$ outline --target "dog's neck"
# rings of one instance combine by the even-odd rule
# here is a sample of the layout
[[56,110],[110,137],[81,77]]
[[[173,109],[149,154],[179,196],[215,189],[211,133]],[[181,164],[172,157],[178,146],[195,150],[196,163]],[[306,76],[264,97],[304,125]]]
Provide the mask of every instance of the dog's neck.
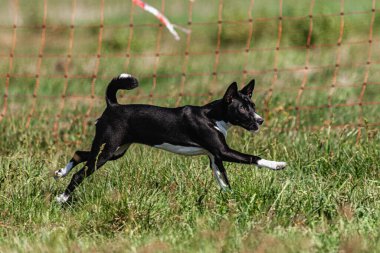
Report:
[[226,111],[226,106],[223,102],[222,100],[216,100],[206,105],[205,107],[209,110],[207,114],[209,118],[213,119],[215,121],[215,125],[214,128],[221,132],[226,138],[227,134],[227,130],[231,127],[231,125],[228,121],[225,111]]
[[228,119],[227,119],[225,111],[226,111],[226,106],[223,102],[222,100],[216,100],[212,102],[204,106],[204,107],[208,109],[207,116],[212,119],[216,121],[222,121],[228,124]]

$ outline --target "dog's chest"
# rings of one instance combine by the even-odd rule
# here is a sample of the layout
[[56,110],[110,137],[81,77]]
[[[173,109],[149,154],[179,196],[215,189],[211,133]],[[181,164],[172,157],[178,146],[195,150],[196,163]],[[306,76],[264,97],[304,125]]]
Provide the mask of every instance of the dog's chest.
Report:
[[227,131],[230,127],[231,125],[228,123],[224,121],[216,121],[216,125],[213,127],[217,130],[223,134],[225,138],[227,135]]
[[154,145],[154,147],[178,154],[192,156],[197,155],[201,155],[206,153],[206,150],[202,148],[198,147],[185,146],[175,145],[168,143],[164,143],[159,145]]

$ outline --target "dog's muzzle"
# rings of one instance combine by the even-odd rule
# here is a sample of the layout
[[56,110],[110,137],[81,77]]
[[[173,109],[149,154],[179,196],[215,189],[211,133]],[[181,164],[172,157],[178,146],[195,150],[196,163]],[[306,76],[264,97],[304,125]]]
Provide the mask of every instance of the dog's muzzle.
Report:
[[254,133],[258,132],[259,130],[259,126],[261,126],[263,124],[264,120],[260,117],[258,116],[257,118],[255,115],[254,123],[252,123],[249,127],[249,131],[253,132]]
[[254,119],[258,125],[262,125],[264,121],[263,118],[256,113],[254,115]]
[[249,131],[253,132],[257,132],[259,130],[259,126],[256,122],[252,124],[251,124],[248,129]]
[[256,121],[258,125],[262,125],[264,121],[262,118],[257,118]]

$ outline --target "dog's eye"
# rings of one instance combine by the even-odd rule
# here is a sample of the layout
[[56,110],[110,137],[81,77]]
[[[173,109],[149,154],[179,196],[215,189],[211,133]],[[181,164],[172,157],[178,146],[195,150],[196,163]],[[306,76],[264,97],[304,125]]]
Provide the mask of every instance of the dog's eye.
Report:
[[240,112],[245,112],[246,110],[244,106],[240,105],[238,108]]

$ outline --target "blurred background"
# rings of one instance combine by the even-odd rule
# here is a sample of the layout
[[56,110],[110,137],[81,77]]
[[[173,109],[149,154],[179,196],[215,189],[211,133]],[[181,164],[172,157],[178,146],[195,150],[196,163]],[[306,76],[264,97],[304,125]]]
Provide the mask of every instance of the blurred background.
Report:
[[380,11],[376,9],[376,0],[326,0],[308,1],[286,0],[247,1],[215,0],[209,1],[147,0],[146,2],[161,11],[170,21],[191,31],[188,35],[178,30],[181,40],[177,41],[155,17],[127,0],[74,0],[70,1],[46,0],[37,1],[15,0],[0,0],[0,100],[1,124],[7,124],[7,120],[16,119],[24,127],[40,128],[53,133],[55,137],[70,141],[83,134],[105,108],[104,91],[111,78],[123,72],[131,73],[140,80],[140,87],[132,91],[120,92],[120,103],[148,103],[164,106],[179,106],[191,103],[200,105],[220,97],[231,82],[237,81],[241,87],[252,78],[256,79],[255,99],[258,112],[266,117],[266,126],[279,131],[310,129],[315,130],[327,127],[340,128],[377,127],[380,123],[379,115],[380,109]]

